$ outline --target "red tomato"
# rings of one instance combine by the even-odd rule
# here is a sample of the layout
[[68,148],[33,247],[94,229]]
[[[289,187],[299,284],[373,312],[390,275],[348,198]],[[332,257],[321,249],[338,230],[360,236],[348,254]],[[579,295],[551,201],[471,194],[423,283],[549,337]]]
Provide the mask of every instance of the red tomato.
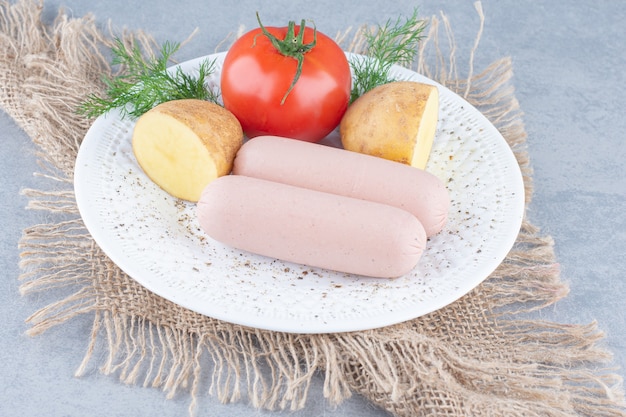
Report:
[[[316,143],[329,134],[339,123],[348,106],[352,81],[349,63],[345,54],[334,40],[320,32],[306,26],[301,42],[309,45],[315,40],[315,45],[302,55],[303,59],[300,75],[290,92],[290,87],[297,73],[298,59],[283,55],[265,34],[262,26],[246,33],[234,43],[227,53],[222,69],[221,82],[221,92],[225,108],[232,112],[239,120],[247,136],[272,135],[287,137]],[[288,27],[264,27],[279,40],[285,40],[291,27],[291,34],[299,36],[303,24],[297,28],[292,21]]]

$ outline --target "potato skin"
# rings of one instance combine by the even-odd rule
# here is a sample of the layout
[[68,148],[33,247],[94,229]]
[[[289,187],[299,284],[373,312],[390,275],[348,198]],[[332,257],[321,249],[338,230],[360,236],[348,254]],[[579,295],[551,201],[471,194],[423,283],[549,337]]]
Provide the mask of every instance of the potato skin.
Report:
[[243,131],[241,125],[235,116],[228,110],[217,104],[197,99],[183,99],[165,102],[149,111],[156,112],[171,116],[187,126],[197,134],[211,155],[215,155],[214,160],[217,168],[218,176],[226,175],[231,172],[233,162],[237,152],[243,143]]
[[416,138],[428,97],[436,87],[412,81],[396,81],[376,87],[355,100],[345,114],[340,125],[340,133],[342,144],[345,149],[380,157],[401,163],[411,165],[416,143]]

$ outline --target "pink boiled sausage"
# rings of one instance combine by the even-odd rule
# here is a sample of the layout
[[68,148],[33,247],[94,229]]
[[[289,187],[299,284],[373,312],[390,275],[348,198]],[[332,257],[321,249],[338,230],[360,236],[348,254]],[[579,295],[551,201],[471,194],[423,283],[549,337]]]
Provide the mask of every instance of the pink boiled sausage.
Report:
[[441,231],[447,220],[450,201],[448,192],[442,181],[432,174],[417,168],[381,158],[349,151],[324,145],[271,136],[261,136],[248,141],[239,150],[234,161],[233,174],[249,176],[335,194],[387,204],[407,210],[419,219],[429,237]]
[[420,222],[407,211],[388,205],[322,192],[246,176],[230,175],[216,178],[205,188],[197,205],[197,214],[201,228],[216,241],[235,248],[286,261],[348,273],[381,278],[392,278],[406,274],[418,263],[426,244],[426,234]]

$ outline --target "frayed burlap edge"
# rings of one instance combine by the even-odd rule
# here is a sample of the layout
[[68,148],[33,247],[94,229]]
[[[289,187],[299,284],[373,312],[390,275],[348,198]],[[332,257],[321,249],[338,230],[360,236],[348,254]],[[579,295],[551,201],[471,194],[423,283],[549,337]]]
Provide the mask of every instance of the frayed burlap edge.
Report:
[[[567,294],[567,286],[561,281],[551,240],[525,219],[516,245],[499,268],[483,284],[457,302],[430,315],[398,325],[355,333],[304,335],[278,333],[242,327],[198,315],[151,294],[119,270],[96,246],[81,221],[72,192],[73,162],[89,122],[75,115],[74,108],[88,94],[101,88],[100,73],[111,70],[101,51],[112,41],[90,16],[73,20],[61,12],[51,26],[41,22],[42,4],[21,0],[13,4],[0,1],[2,107],[36,143],[41,170],[50,185],[44,190],[24,189],[30,207],[54,215],[52,222],[26,228],[20,242],[23,295],[31,295],[59,287],[75,288],[72,295],[44,307],[28,318],[30,335],[37,335],[78,315],[91,314],[94,321],[87,351],[75,374],[89,373],[97,355],[100,372],[118,376],[122,382],[163,389],[169,398],[183,391],[190,394],[190,411],[196,410],[198,395],[207,391],[226,403],[245,399],[258,408],[295,410],[305,407],[311,380],[319,375],[323,381],[323,395],[334,405],[356,392],[396,416],[442,415],[625,416],[620,376],[596,368],[611,357],[598,343],[603,337],[596,324],[571,325],[524,319],[523,313],[550,305]],[[489,117],[510,144],[523,170],[528,202],[532,195],[531,170],[525,146],[526,135],[511,83],[512,65],[508,58],[497,61],[479,74],[474,74],[473,60],[484,20],[480,3],[475,3],[480,22],[477,39],[470,52],[468,76],[458,77],[453,33],[444,13],[429,19],[429,34],[422,44],[414,68],[459,93]],[[363,44],[360,29],[350,38],[349,32],[338,35],[349,50],[360,53]],[[124,40],[136,39],[148,50],[155,45],[150,37],[137,32],[123,34]]]

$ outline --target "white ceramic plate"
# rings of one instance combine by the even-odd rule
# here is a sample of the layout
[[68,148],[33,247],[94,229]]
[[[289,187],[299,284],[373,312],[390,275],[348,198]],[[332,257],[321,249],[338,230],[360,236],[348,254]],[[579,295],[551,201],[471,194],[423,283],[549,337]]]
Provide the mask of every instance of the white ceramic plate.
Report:
[[[440,92],[440,116],[434,148],[427,170],[441,178],[448,187],[452,200],[448,224],[442,232],[431,239],[421,260],[414,270],[405,276],[391,280],[360,277],[288,263],[232,249],[212,240],[199,229],[193,204],[174,199],[149,180],[137,164],[131,149],[133,122],[121,119],[119,113],[112,112],[97,119],[85,137],[78,154],[75,170],[75,188],[77,203],[86,226],[95,240],[112,260],[131,277],[153,292],[184,307],[214,318],[251,327],[288,332],[311,333],[354,331],[394,324],[426,314],[452,303],[482,282],[502,261],[512,246],[520,229],[524,208],[524,191],[521,173],[512,151],[496,128],[472,106],[451,91],[412,71],[396,67],[393,75],[398,78],[437,84]],[[210,82],[219,85],[219,74],[224,53],[208,56],[216,60],[217,70]],[[203,57],[180,64],[185,71],[194,72]]]

